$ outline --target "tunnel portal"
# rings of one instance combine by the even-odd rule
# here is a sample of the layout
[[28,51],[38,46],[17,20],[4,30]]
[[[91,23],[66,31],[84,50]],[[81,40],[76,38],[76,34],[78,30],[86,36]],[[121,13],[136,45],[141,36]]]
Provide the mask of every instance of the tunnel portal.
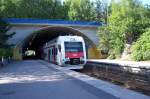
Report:
[[[79,31],[74,29],[70,27],[56,26],[58,27],[54,26],[51,26],[53,27],[48,27],[40,29],[41,30],[36,31],[28,36],[23,42],[22,45],[22,58],[25,59],[38,59],[42,58],[42,53],[43,55],[42,48],[43,44],[44,44],[49,41],[59,36],[70,35],[75,35],[82,36],[84,38],[86,45],[86,47],[93,46],[94,46],[94,43],[85,35]],[[30,56],[28,56],[25,54],[27,51],[31,51],[29,50],[34,51],[35,51],[35,54]],[[88,55],[88,50],[87,53]]]

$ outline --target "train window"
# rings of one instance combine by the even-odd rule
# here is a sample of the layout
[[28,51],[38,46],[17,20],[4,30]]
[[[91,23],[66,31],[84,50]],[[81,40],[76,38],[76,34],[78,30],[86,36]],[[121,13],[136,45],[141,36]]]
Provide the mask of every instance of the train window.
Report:
[[52,54],[52,48],[51,50],[51,56]]
[[65,52],[83,52],[83,47],[82,42],[64,42],[65,46]]
[[50,48],[49,52],[50,50],[49,54],[50,53],[51,56],[51,50]]
[[54,49],[52,47],[52,52],[54,56]]
[[51,49],[52,53],[51,55],[53,55],[53,49]]
[[48,51],[49,55],[51,54],[50,51],[50,49],[48,50],[49,52]]
[[61,52],[61,45],[58,45],[59,52]]
[[55,48],[55,53],[57,56],[57,48]]
[[53,51],[53,55],[55,55],[54,48],[52,49]]
[[55,49],[53,47],[53,55],[55,55]]
[[52,52],[54,56],[55,55],[54,48],[52,48]]

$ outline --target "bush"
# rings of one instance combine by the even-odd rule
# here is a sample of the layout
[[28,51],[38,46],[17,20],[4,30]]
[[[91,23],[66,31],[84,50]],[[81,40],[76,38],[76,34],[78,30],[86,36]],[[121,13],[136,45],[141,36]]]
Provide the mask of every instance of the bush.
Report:
[[8,58],[10,56],[12,56],[12,49],[8,48],[0,48],[0,59],[3,55],[3,57]]
[[150,60],[150,28],[146,31],[148,32],[143,33],[137,41],[137,42],[134,43],[132,47],[132,52],[131,56],[133,60],[139,61]]

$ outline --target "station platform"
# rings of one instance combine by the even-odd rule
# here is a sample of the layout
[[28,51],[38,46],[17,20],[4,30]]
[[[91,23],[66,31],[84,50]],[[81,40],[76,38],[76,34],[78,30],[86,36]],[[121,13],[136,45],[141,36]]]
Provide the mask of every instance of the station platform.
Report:
[[150,68],[150,61],[144,61],[146,62],[142,61],[141,62],[131,61],[126,61],[118,60],[114,60],[100,59],[89,59],[86,61],[91,62],[97,62],[106,63],[113,64],[117,64],[121,66],[126,66],[137,67]]
[[[97,92],[96,90],[94,94],[99,95],[97,96],[102,97],[101,91],[108,94],[109,95],[105,95],[107,96],[112,95],[113,96],[112,98],[115,97],[117,98],[115,99],[135,99],[133,98],[140,99],[150,99],[150,97],[134,91],[126,89],[117,85],[112,84],[112,83],[97,79],[81,73],[70,70],[70,67],[61,67],[53,64],[49,64],[49,63],[46,65],[57,69],[65,73],[65,74],[70,76],[78,80],[83,82],[82,84],[90,86],[93,88],[93,87],[96,88]],[[112,97],[105,97],[103,98],[101,99],[112,99],[110,98]],[[91,89],[90,87],[89,89]],[[98,98],[100,99],[102,98]]]
[[73,71],[69,69],[65,68],[52,64],[46,62],[42,60],[28,60],[24,61],[21,61],[12,63],[7,66],[0,69],[0,99],[135,99],[133,98],[140,99],[150,99],[150,97],[130,90],[125,89],[114,84],[99,80],[95,78]]

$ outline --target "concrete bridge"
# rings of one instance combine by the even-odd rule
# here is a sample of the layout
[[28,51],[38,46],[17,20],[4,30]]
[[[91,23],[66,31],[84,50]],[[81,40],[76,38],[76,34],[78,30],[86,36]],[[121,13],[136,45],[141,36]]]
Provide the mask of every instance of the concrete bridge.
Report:
[[74,21],[58,20],[40,19],[23,19],[11,18],[7,18],[9,19],[4,19],[11,25],[11,29],[6,33],[16,33],[13,37],[8,40],[9,45],[10,44],[14,44],[14,58],[18,60],[22,60],[23,58],[23,54],[24,54],[26,50],[34,50],[37,54],[38,52],[37,57],[39,57],[41,56],[39,52],[38,51],[39,47],[40,47],[45,43],[50,40],[60,35],[77,35],[81,36],[85,39],[86,45],[88,49],[87,54],[88,54],[88,58],[92,59],[95,58],[100,58],[102,57],[100,52],[97,50],[97,46],[99,41],[99,39],[97,36],[98,27],[102,25],[101,23],[95,22],[90,22]]

